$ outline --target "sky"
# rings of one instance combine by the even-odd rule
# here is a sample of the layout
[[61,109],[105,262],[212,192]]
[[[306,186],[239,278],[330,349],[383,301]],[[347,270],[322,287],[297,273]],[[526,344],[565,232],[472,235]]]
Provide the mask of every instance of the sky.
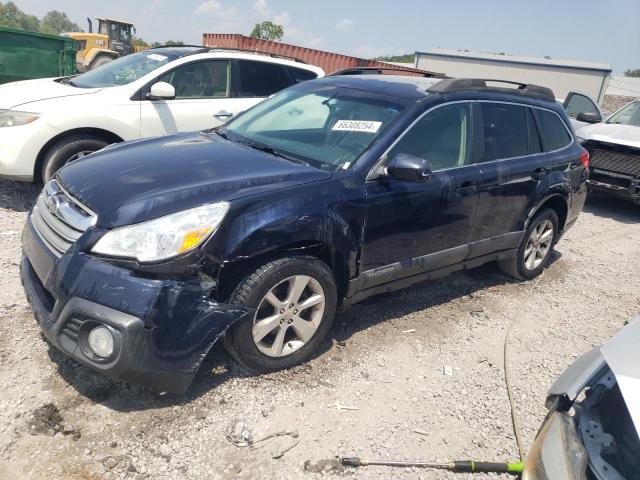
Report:
[[86,17],[107,16],[130,21],[136,24],[137,35],[148,41],[181,40],[188,44],[202,44],[202,33],[238,33],[249,34],[256,22],[268,20],[285,26],[284,42],[367,58],[375,56],[415,52],[436,48],[459,49],[529,56],[550,56],[555,59],[588,61],[609,64],[617,75],[625,70],[640,68],[640,0],[436,0],[234,0],[49,0],[13,0],[23,11],[42,17],[46,12],[54,9],[64,11],[75,22],[86,30]]

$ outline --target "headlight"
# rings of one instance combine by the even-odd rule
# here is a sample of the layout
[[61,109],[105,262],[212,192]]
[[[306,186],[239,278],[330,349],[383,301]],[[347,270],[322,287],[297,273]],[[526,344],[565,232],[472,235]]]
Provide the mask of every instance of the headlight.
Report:
[[179,212],[143,223],[115,229],[108,232],[92,248],[93,252],[110,256],[134,258],[142,262],[149,262],[163,260],[191,250],[199,245],[214,232],[224,217],[230,205],[226,202],[220,202]]
[[584,474],[587,464],[587,454],[577,434],[572,417],[565,413],[553,412],[546,419],[527,457],[522,478],[524,480],[544,480],[565,479],[570,480],[584,478]]
[[24,112],[9,110],[0,110],[0,127],[8,127],[24,125],[33,122],[39,118],[40,114],[31,112]]

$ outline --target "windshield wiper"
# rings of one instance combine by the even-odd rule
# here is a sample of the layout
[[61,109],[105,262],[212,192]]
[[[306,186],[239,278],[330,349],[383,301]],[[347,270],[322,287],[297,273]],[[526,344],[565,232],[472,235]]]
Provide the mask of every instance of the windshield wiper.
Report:
[[249,141],[242,140],[238,140],[238,142],[246,145],[252,148],[287,160],[307,166],[311,166],[308,163],[298,158],[286,155],[270,146],[262,144]]
[[224,133],[222,131],[222,126],[217,126],[219,127],[215,127],[207,131],[207,133],[214,133],[221,137],[225,139],[228,139],[228,136]]
[[59,82],[65,84],[70,85],[74,87],[78,87],[77,86],[69,77],[65,77],[60,79],[59,78]]

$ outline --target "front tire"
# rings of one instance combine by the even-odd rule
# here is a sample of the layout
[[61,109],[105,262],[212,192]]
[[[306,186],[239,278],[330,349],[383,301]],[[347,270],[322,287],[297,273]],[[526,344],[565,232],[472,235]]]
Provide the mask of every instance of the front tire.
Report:
[[502,272],[508,275],[521,280],[530,280],[540,275],[550,262],[554,246],[558,239],[558,217],[555,211],[551,209],[544,209],[537,214],[529,224],[515,257],[499,261],[498,265]]
[[44,159],[41,175],[44,183],[51,179],[60,168],[69,163],[101,149],[110,144],[99,137],[84,135],[73,135],[59,141],[52,146],[47,153]]
[[229,303],[248,307],[255,310],[255,314],[244,319],[230,329],[225,336],[225,347],[236,360],[247,368],[260,373],[265,373],[290,368],[309,359],[329,332],[335,316],[337,305],[337,289],[331,270],[321,261],[312,257],[288,257],[267,262],[242,279],[230,297]]

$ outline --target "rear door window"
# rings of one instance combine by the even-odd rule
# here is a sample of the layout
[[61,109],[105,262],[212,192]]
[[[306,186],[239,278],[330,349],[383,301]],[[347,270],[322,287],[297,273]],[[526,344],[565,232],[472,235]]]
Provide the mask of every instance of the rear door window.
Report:
[[542,153],[542,148],[540,138],[533,114],[531,108],[527,108],[527,115],[528,137],[528,153],[531,154]]
[[536,109],[536,113],[538,117],[541,131],[544,149],[545,152],[556,150],[561,148],[570,144],[572,139],[564,123],[556,113],[549,111],[540,109]]
[[482,161],[486,162],[494,160],[524,156],[528,154],[530,141],[526,108],[522,106],[509,104],[481,102],[483,122],[484,140],[484,151]]
[[289,72],[293,78],[295,83],[299,83],[305,81],[317,78],[317,74],[315,72],[299,68],[291,67],[286,67]]
[[267,97],[289,86],[289,80],[283,66],[267,62],[240,60],[238,61],[239,79],[239,97]]

